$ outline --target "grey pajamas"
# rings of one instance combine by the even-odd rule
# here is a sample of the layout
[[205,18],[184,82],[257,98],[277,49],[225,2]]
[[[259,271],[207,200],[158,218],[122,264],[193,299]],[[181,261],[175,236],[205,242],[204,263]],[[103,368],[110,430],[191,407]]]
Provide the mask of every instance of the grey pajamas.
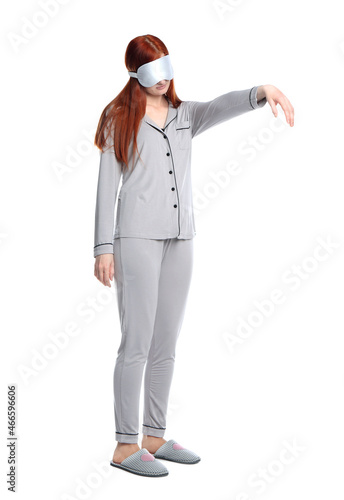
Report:
[[[134,169],[124,170],[115,155],[112,141],[101,152],[100,159],[95,216],[94,257],[103,254],[114,254],[115,274],[118,307],[122,335],[114,372],[114,406],[117,442],[137,443],[139,428],[139,402],[143,371],[145,366],[143,433],[163,438],[165,430],[168,399],[174,366],[176,342],[181,328],[191,279],[193,260],[193,239],[196,234],[193,207],[191,175],[191,139],[212,127],[241,114],[263,107],[267,98],[257,101],[257,86],[248,89],[228,92],[208,102],[184,101],[175,109],[169,100],[169,109],[165,126],[162,130],[146,113],[141,122],[137,138],[137,144],[141,159],[136,153]],[[115,202],[121,178],[123,182],[118,197],[116,221],[114,217]],[[132,148],[129,152],[130,168],[132,161]]]

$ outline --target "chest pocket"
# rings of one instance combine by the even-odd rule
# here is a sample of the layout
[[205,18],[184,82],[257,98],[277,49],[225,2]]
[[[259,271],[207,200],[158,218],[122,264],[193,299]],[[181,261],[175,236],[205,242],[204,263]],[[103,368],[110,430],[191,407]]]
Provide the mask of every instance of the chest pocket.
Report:
[[190,148],[191,142],[191,134],[190,123],[189,119],[184,121],[180,121],[180,122],[176,124],[176,129],[177,143],[180,149],[186,149]]

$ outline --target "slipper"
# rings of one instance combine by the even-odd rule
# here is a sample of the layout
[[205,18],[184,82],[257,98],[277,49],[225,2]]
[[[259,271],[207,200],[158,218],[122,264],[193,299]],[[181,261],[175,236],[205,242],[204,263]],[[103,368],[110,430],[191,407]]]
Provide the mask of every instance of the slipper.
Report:
[[129,456],[120,463],[116,463],[110,460],[110,465],[114,466],[132,473],[137,475],[153,477],[158,477],[167,476],[169,473],[168,469],[161,463],[151,454],[149,453],[147,449],[143,448]]
[[193,464],[198,463],[201,459],[197,454],[185,448],[176,442],[175,440],[171,439],[165,443],[154,453],[154,457],[159,459],[166,460],[179,463],[189,464]]

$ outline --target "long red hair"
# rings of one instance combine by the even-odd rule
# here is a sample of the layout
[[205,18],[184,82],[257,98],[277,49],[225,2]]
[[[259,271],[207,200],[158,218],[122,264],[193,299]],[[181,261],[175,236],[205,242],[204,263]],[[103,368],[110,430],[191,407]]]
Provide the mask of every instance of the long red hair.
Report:
[[[99,120],[94,143],[100,150],[104,151],[109,143],[113,145],[114,149],[114,153],[119,161],[123,163],[122,168],[128,168],[128,151],[131,140],[133,137],[133,163],[134,165],[135,148],[140,156],[137,146],[137,135],[140,123],[146,112],[146,93],[136,77],[129,77],[129,81],[118,95],[106,106],[102,112]],[[125,54],[125,65],[128,71],[136,72],[139,67],[144,64],[152,61],[169,53],[165,45],[159,38],[149,34],[136,37],[129,42]],[[177,97],[174,86],[174,81],[172,78],[168,89],[166,95],[171,101],[174,108],[178,108],[182,101]],[[112,141],[108,142],[108,136],[112,136]]]

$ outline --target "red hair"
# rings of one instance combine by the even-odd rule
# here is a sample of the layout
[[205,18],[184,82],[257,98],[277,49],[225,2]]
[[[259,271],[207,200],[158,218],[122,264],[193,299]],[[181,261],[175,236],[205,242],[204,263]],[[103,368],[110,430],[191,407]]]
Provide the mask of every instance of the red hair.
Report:
[[[128,168],[128,155],[129,145],[133,135],[133,146],[140,156],[137,146],[137,135],[140,123],[146,112],[146,93],[136,77],[129,77],[129,81],[118,95],[106,106],[102,112],[99,120],[94,143],[99,149],[103,151],[111,132],[113,141],[114,153],[119,161],[125,164],[124,168]],[[148,35],[139,36],[131,40],[128,45],[125,54],[125,64],[128,71],[136,72],[139,67],[144,64],[152,61],[169,53],[164,43],[157,37],[148,34]],[[168,89],[166,95],[171,101],[174,108],[178,108],[182,101],[177,97],[174,86],[174,81],[172,78]],[[133,151],[133,165],[134,161],[135,151]]]

